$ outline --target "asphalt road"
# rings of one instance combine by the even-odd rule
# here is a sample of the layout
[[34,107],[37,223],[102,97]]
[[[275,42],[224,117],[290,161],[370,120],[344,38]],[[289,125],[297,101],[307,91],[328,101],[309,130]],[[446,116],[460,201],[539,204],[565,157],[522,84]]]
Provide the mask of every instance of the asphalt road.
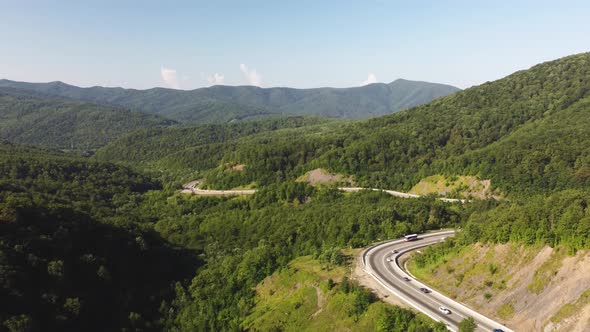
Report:
[[[396,197],[407,198],[418,198],[422,196],[413,194],[396,191],[372,188],[354,187],[340,187],[339,190],[346,192],[356,192],[365,190],[380,191]],[[468,201],[464,199],[459,199],[440,197],[439,200],[446,202],[459,202],[464,203]]]
[[230,196],[235,195],[252,195],[257,191],[253,189],[247,190],[208,190],[193,188],[185,188],[180,192],[186,194],[193,194],[205,196],[222,196],[226,195]]
[[[181,193],[187,194],[208,195],[213,195],[217,196],[222,195],[251,195],[256,193],[256,189],[240,190],[210,190],[200,189],[196,187],[199,183],[199,181],[194,181],[184,185]],[[390,190],[385,190],[372,188],[350,187],[340,187],[339,190],[346,192],[356,192],[366,190],[381,191],[396,197],[407,198],[419,198],[419,195],[411,194]],[[464,203],[467,201],[462,199],[456,199],[440,197],[439,200],[447,202],[459,202]]]
[[198,181],[193,181],[184,185],[181,193],[188,194],[193,194],[207,196],[242,195],[251,195],[257,192],[255,189],[237,190],[210,190],[200,189],[196,187],[200,182]]
[[[417,280],[403,270],[399,264],[400,258],[412,251],[440,242],[442,237],[454,236],[454,230],[419,235],[419,240],[408,242],[402,239],[391,241],[374,246],[366,250],[363,255],[364,270],[392,293],[423,313],[435,320],[444,322],[450,330],[457,331],[459,323],[464,319],[470,316],[474,318],[478,325],[477,331],[492,331],[498,328],[508,332],[512,330],[470,309],[464,305],[449,298]],[[452,313],[447,315],[438,311],[441,306],[449,309]],[[432,292],[426,294],[420,291],[421,286]],[[403,277],[411,279],[407,282]],[[398,253],[391,253],[394,249]],[[391,262],[386,261],[390,258]]]

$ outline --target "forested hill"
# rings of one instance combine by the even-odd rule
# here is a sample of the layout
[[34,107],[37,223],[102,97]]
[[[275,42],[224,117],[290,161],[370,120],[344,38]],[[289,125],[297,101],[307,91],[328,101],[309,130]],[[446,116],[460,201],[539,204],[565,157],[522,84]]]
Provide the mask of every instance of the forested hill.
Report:
[[389,84],[378,83],[354,88],[328,88],[306,89],[280,88],[262,88],[251,86],[216,86],[188,91],[159,88],[144,90],[99,87],[81,88],[60,82],[42,83],[30,83],[0,80],[0,87],[10,87],[89,102],[124,107],[149,113],[154,113],[179,121],[195,123],[220,123],[277,114],[298,115],[315,115],[332,118],[353,119],[367,118],[391,113],[426,103],[436,98],[460,91],[453,86],[399,79]]
[[[358,174],[374,183],[384,180],[406,188],[420,178],[433,173],[461,174],[466,173],[483,176],[512,190],[545,190],[573,186],[580,187],[589,182],[585,176],[574,179],[574,174],[586,174],[582,170],[590,152],[590,135],[590,109],[586,100],[590,95],[590,53],[583,53],[540,64],[529,69],[517,72],[502,79],[465,90],[411,110],[360,123],[348,129],[349,143],[335,150],[328,160],[340,159],[335,165],[338,170]],[[567,184],[554,182],[550,184],[546,179],[558,173],[569,179]],[[555,142],[552,150],[544,142]],[[509,141],[521,141],[520,144],[508,144]],[[575,140],[563,139],[576,136]],[[576,116],[577,122],[569,121]],[[571,151],[567,153],[558,152],[564,150]]]
[[173,281],[191,278],[200,260],[187,250],[174,248],[148,227],[140,224],[141,218],[136,212],[136,205],[145,191],[161,189],[161,184],[144,175],[113,164],[92,162],[82,158],[71,158],[59,152],[0,143],[0,331],[101,331],[140,330],[159,330],[156,324],[163,301],[171,301],[174,297]]
[[263,137],[274,131],[285,129],[293,129],[307,127],[306,132],[310,130],[320,131],[345,122],[316,117],[290,116],[292,117],[271,117],[256,121],[236,122],[228,124],[207,124],[194,127],[182,127],[178,126],[154,128],[147,128],[130,133],[117,140],[115,144],[110,145],[104,149],[98,150],[95,156],[99,160],[121,161],[137,163],[151,162],[189,148],[193,149],[199,146],[206,146],[210,149],[201,153],[203,162],[215,166],[213,155],[219,155],[225,152],[221,145],[240,139],[246,139],[253,135],[259,135]]
[[[204,154],[196,152],[210,149],[205,142],[195,142],[184,150],[180,149],[162,160],[168,160],[165,165],[190,172],[206,170],[204,165],[243,164],[247,167],[237,176],[231,173],[217,172],[215,176],[233,179],[216,182],[230,186],[255,182],[260,184],[297,178],[310,169],[323,167],[336,172],[355,176],[359,183],[367,186],[407,190],[424,177],[435,174],[460,175],[464,174],[475,175],[488,179],[508,192],[541,191],[583,187],[589,184],[588,159],[590,155],[590,53],[584,53],[541,64],[499,80],[465,90],[413,109],[374,119],[347,123],[337,123],[320,128],[306,128],[278,131],[262,135],[243,137],[238,141],[227,141],[215,147],[217,153],[209,155],[209,162],[204,164]],[[124,142],[118,141],[108,146],[100,152],[109,159],[117,159],[116,154],[106,152],[116,148],[119,155],[126,156],[142,150],[150,151],[150,146],[127,151]],[[135,154],[135,160],[142,160],[143,156]]]
[[[187,127],[141,129],[111,142],[90,158],[72,157],[65,152],[0,143],[0,331],[237,331],[248,329],[248,317],[257,310],[256,289],[260,282],[277,270],[292,281],[288,267],[291,259],[310,254],[324,264],[346,264],[340,248],[359,248],[384,239],[441,228],[461,229],[455,240],[446,241],[445,246],[490,242],[560,246],[572,251],[590,249],[590,52],[548,62],[495,81],[438,99],[426,105],[371,120],[343,121],[298,117]],[[372,190],[350,194],[329,186],[313,186],[297,180],[308,171],[319,167],[353,177],[359,186],[406,190],[428,175],[477,175],[501,190],[508,200],[474,200],[468,204],[448,203],[428,197],[407,200]],[[345,279],[319,284],[320,290],[348,300],[344,316],[357,331],[358,318],[369,312],[373,299]],[[204,179],[200,184],[222,189],[243,186],[257,187],[256,194],[246,197],[208,197],[179,193],[180,180]],[[409,326],[415,317],[402,313],[380,315],[380,326]],[[279,312],[292,317],[309,303],[288,300]],[[444,328],[425,322],[425,331]],[[307,287],[311,298],[316,299],[315,287]]]
[[157,115],[147,114],[119,108],[101,106],[93,104],[61,99],[34,92],[19,90],[12,88],[0,88],[0,138],[17,143],[64,149],[90,150],[97,149],[125,133],[142,128],[150,128],[174,124],[175,122]]

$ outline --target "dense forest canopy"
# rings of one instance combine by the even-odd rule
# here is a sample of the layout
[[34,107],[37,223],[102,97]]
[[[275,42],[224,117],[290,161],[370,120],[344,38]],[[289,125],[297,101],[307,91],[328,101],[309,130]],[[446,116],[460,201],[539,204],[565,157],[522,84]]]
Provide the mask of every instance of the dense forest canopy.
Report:
[[170,245],[148,225],[141,224],[142,219],[131,215],[135,205],[147,191],[161,189],[161,185],[147,176],[134,172],[128,168],[106,163],[98,163],[45,150],[1,144],[0,149],[0,288],[0,318],[3,328],[12,331],[51,330],[67,331],[116,329],[147,326],[155,329],[163,324],[156,320],[162,301],[171,301],[174,296],[173,280],[189,277],[200,263],[196,253]]

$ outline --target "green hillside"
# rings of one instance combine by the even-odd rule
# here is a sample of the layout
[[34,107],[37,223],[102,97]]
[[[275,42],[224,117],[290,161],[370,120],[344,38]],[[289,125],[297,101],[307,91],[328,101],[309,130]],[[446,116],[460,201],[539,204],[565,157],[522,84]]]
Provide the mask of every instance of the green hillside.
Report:
[[478,150],[467,153],[460,157],[456,157],[453,163],[461,167],[482,175],[492,177],[497,185],[521,190],[548,189],[587,188],[590,183],[590,150],[588,146],[590,134],[590,97],[585,97],[565,109],[547,114],[541,119],[525,124],[503,139]]
[[[351,195],[343,195],[336,190],[325,188],[315,189],[300,183],[287,182],[281,185],[266,188],[250,198],[193,197],[181,194],[173,197],[162,196],[149,207],[157,216],[155,228],[164,237],[176,244],[191,248],[204,248],[204,256],[208,262],[194,277],[191,284],[178,296],[174,304],[175,312],[174,326],[176,331],[199,330],[236,330],[253,311],[256,299],[254,289],[262,280],[273,273],[286,267],[292,258],[307,255],[318,257],[336,257],[340,252],[339,248],[364,246],[378,238],[398,237],[407,232],[454,226],[461,218],[465,210],[460,206],[455,206],[432,200],[411,200],[396,198],[377,192],[369,192]],[[413,318],[408,316],[401,319],[408,323]]]
[[345,330],[364,331],[448,331],[442,323],[434,324],[428,319],[409,310],[390,306],[378,301],[373,294],[347,279],[347,270],[345,264],[327,269],[326,262],[306,256],[291,261],[286,268],[268,277],[256,287],[256,305],[250,315],[244,320],[243,327],[251,331],[341,331]]
[[422,104],[432,100],[455,92],[460,89],[447,85],[404,80],[398,80],[388,84],[373,84],[361,87],[340,89],[332,88],[303,89],[281,88],[262,88],[251,86],[216,86],[187,91],[158,88],[142,90],[97,87],[81,88],[60,82],[42,83],[31,83],[0,80],[0,87],[11,87],[56,96],[60,96],[82,101],[128,108],[148,113],[158,114],[179,121],[193,123],[223,123],[235,120],[240,120],[279,114],[290,115],[312,115],[332,118],[353,119],[365,118],[387,114]]
[[[137,162],[156,161],[161,158],[185,149],[202,145],[217,144],[231,141],[254,135],[264,135],[277,130],[288,128],[298,128],[316,125],[324,125],[332,122],[326,119],[314,117],[293,117],[274,117],[257,121],[237,122],[229,124],[210,124],[193,127],[164,127],[139,130],[121,137],[117,142],[97,152],[96,158],[103,160],[112,160]],[[211,158],[208,156],[203,159]]]
[[[492,184],[506,192],[539,192],[573,188],[584,188],[588,183],[586,160],[590,152],[586,133],[589,119],[587,98],[590,93],[590,53],[584,53],[541,64],[499,80],[468,89],[407,111],[365,121],[330,123],[320,126],[275,131],[262,135],[253,135],[216,142],[214,146],[205,141],[192,141],[193,146],[174,151],[169,156],[177,167],[187,172],[204,170],[214,165],[243,164],[248,166],[238,179],[217,182],[231,187],[253,182],[266,183],[295,179],[311,169],[322,167],[334,172],[355,176],[359,185],[408,190],[421,179],[431,175],[472,175],[492,180]],[[118,156],[134,155],[135,160],[146,160],[148,156],[137,155],[138,151],[158,150],[156,137],[148,141],[142,141],[130,149],[125,141],[114,142],[100,152],[108,159],[116,160]],[[216,150],[213,154],[198,152]],[[216,178],[224,176],[217,171]]]
[[[293,182],[266,188],[251,199],[217,198],[196,198],[176,193],[174,189],[164,189],[150,177],[121,166],[66,156],[52,151],[2,144],[0,148],[0,289],[0,321],[3,327],[20,331],[46,329],[71,331],[134,330],[236,330],[253,307],[255,298],[252,287],[299,255],[323,255],[337,251],[337,247],[366,245],[376,237],[397,237],[406,232],[453,226],[459,221],[462,209],[431,200],[405,200],[374,192],[346,196],[329,188],[317,189]],[[433,324],[408,315],[403,318],[409,324]],[[367,293],[356,289],[351,297]]]
[[174,124],[175,122],[156,115],[151,115],[124,109],[107,107],[90,104],[58,99],[11,88],[0,88],[0,138],[6,140],[17,143],[63,149],[93,150],[105,145],[124,134],[140,128],[150,128]]
[[[361,248],[377,241],[440,228],[460,228],[456,241],[449,241],[441,248],[451,254],[477,242],[561,246],[569,253],[590,248],[590,194],[588,190],[590,151],[590,52],[555,60],[402,112],[368,120],[338,121],[307,117],[279,117],[255,121],[185,127],[145,128],[124,134],[96,152],[93,157],[72,157],[63,152],[5,143],[0,144],[0,330],[131,331],[235,331],[260,328],[294,330],[331,328],[431,330],[440,328],[424,317],[380,303],[356,284],[324,277],[342,269],[347,248]],[[313,186],[295,181],[307,171],[319,168],[353,178],[360,186],[407,190],[424,178],[458,180],[490,179],[492,188],[502,192],[502,200],[474,200],[468,204],[448,203],[429,197],[404,199],[373,191],[346,194],[330,186]],[[202,179],[207,186],[221,189],[254,184],[259,191],[249,197],[209,197],[179,193],[180,181]],[[70,91],[98,91],[103,104],[110,104],[128,90],[92,88]],[[438,260],[446,253],[429,249],[427,259]],[[327,305],[311,319],[318,308],[318,293],[325,297]],[[230,90],[248,95],[267,89]],[[71,88],[53,84],[53,88],[69,92]],[[277,100],[296,97],[285,92]],[[282,319],[282,309],[292,316]],[[273,94],[258,96],[274,100]],[[330,319],[343,320],[330,326]]]
[[96,331],[130,329],[159,330],[162,324],[159,311],[163,301],[171,301],[174,297],[174,288],[171,282],[187,279],[199,264],[198,258],[188,251],[171,246],[157,234],[142,224],[142,218],[130,212],[145,192],[161,188],[160,184],[146,176],[113,164],[92,162],[45,150],[0,144],[0,331],[39,331],[43,330],[66,331]]
[[[496,81],[471,88],[411,110],[364,122],[347,129],[347,136],[342,147],[336,146],[330,153],[323,156],[324,162],[333,164],[333,170],[355,174],[370,183],[387,185],[399,188],[408,188],[421,178],[443,172],[458,175],[480,175],[484,178],[491,177],[494,184],[517,191],[525,190],[524,186],[513,186],[511,182],[496,181],[504,175],[502,170],[485,172],[482,160],[475,160],[476,165],[466,165],[454,162],[451,157],[455,158],[509,139],[513,135],[520,135],[517,129],[565,111],[590,94],[590,53],[584,53],[545,63]],[[532,173],[527,187],[537,190],[551,190],[556,188],[546,183],[543,174]],[[537,154],[553,159],[553,152],[540,145],[528,145],[524,143],[521,150],[523,154]],[[553,128],[562,135],[571,135],[577,133],[578,128],[566,125]],[[572,185],[582,187],[585,182],[573,181]],[[563,167],[572,170],[575,165],[564,163]],[[583,114],[590,111],[581,105],[579,111]],[[544,128],[534,127],[541,136]],[[587,154],[588,150],[581,146],[582,152]],[[496,163],[502,168],[504,163]]]

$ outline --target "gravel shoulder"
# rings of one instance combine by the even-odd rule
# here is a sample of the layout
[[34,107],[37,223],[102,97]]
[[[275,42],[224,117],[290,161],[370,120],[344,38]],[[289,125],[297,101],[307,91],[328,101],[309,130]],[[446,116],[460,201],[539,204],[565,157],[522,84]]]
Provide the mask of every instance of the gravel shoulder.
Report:
[[380,284],[367,273],[363,270],[362,256],[364,249],[355,255],[351,273],[351,279],[357,281],[360,285],[369,289],[375,294],[384,302],[394,305],[406,308],[411,308],[410,306],[387,290],[385,287]]

